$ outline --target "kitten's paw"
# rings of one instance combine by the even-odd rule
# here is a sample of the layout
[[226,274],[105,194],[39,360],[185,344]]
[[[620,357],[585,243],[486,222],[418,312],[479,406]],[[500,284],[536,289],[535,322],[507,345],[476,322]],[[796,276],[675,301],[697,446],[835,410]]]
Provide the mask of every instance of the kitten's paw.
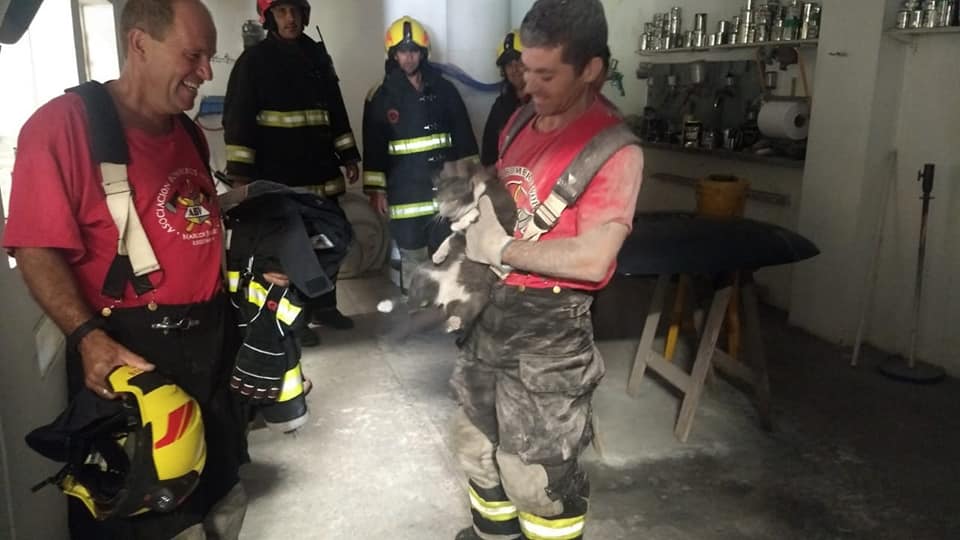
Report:
[[448,256],[451,250],[450,243],[450,237],[448,236],[441,244],[437,249],[432,256],[432,260],[434,264],[438,265],[444,262]]
[[451,225],[451,230],[455,232],[460,232],[464,230],[478,219],[480,213],[478,208],[475,206],[454,222]]
[[452,316],[447,319],[446,326],[446,330],[448,333],[456,331],[462,329],[462,325],[463,323],[461,318],[457,316]]
[[381,313],[391,313],[395,306],[394,300],[386,299],[388,300],[383,300],[377,304],[377,310]]

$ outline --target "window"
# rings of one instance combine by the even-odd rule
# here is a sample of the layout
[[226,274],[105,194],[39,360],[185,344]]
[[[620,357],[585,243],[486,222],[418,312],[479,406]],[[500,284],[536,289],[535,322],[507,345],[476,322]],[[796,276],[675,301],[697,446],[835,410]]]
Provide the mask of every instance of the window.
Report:
[[83,53],[86,79],[104,82],[115,79],[119,76],[119,60],[114,12],[113,5],[107,0],[79,0],[79,26],[82,38],[81,44]]

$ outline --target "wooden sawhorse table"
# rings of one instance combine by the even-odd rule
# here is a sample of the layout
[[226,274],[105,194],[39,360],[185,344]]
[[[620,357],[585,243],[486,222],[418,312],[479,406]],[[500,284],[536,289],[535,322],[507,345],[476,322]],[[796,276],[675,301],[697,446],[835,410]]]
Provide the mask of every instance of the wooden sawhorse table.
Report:
[[[804,260],[819,253],[816,247],[803,237],[777,226],[743,218],[720,220],[701,217],[687,213],[670,212],[641,214],[635,219],[633,232],[624,244],[618,259],[618,273],[625,275],[658,275],[657,283],[628,380],[627,392],[635,397],[648,367],[684,394],[674,433],[678,439],[685,442],[690,434],[695,413],[712,366],[750,388],[764,429],[772,429],[771,394],[759,321],[756,293],[752,277],[752,269]],[[738,288],[727,282],[720,282],[715,288],[706,318],[698,330],[700,339],[691,372],[684,371],[652,348],[665,304],[672,275],[683,273],[705,273],[713,275],[730,275],[737,272],[744,278]],[[750,365],[732,358],[716,346],[728,305],[735,290],[739,291],[744,313],[745,357],[751,360]]]

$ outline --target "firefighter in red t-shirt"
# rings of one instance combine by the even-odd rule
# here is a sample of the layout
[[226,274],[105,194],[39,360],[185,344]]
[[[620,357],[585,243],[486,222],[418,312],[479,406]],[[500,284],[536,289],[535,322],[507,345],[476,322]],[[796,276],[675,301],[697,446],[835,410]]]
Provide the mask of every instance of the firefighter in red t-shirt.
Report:
[[622,121],[597,95],[607,43],[607,25],[600,1],[538,0],[525,17],[521,29],[526,87],[537,114],[514,136],[497,163],[497,173],[517,201],[518,221],[514,236],[505,235],[486,196],[479,199],[480,218],[466,229],[467,257],[510,273],[493,290],[489,304],[465,342],[451,379],[460,404],[453,425],[454,448],[469,480],[473,526],[458,533],[457,540],[481,538],[582,538],[590,486],[577,457],[592,439],[591,395],[605,372],[603,362],[594,345],[590,313],[593,292],[605,286],[612,276],[618,251],[630,231],[642,174],[642,152],[635,144],[619,150],[600,168],[578,200],[561,212],[554,227],[540,236],[531,233],[536,212],[550,195],[559,175],[597,133]]
[[[115,398],[106,376],[123,364],[147,371],[157,371],[189,393],[201,406],[208,455],[199,485],[187,499],[169,513],[149,512],[135,516],[95,520],[78,498],[69,497],[69,525],[72,538],[123,539],[161,539],[203,536],[204,524],[221,538],[238,537],[247,500],[237,474],[245,455],[246,418],[238,400],[227,386],[239,340],[220,277],[223,237],[216,192],[205,161],[206,144],[181,113],[193,107],[200,86],[213,78],[210,62],[216,47],[216,31],[209,10],[198,0],[129,0],[124,6],[121,31],[126,59],[119,79],[94,86],[103,109],[90,108],[76,89],[45,104],[26,122],[20,134],[3,245],[16,259],[23,279],[39,305],[67,336],[67,375],[70,397],[85,387],[109,400]],[[130,190],[106,190],[108,173],[92,146],[91,132],[102,143],[107,139],[90,127],[90,119],[115,116],[129,155],[123,180]],[[126,197],[120,215],[108,208],[108,197]],[[286,285],[286,275],[266,276],[276,284]],[[122,215],[123,235],[114,219]],[[113,152],[122,144],[111,141]]]

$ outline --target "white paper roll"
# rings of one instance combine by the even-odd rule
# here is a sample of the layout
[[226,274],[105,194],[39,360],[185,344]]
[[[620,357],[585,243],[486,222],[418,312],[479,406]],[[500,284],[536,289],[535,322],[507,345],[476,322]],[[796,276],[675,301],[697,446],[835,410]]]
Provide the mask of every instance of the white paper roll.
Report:
[[805,139],[808,135],[809,123],[809,105],[803,101],[772,101],[764,104],[761,108],[758,118],[758,127],[761,133],[770,138],[775,138],[797,140]]

